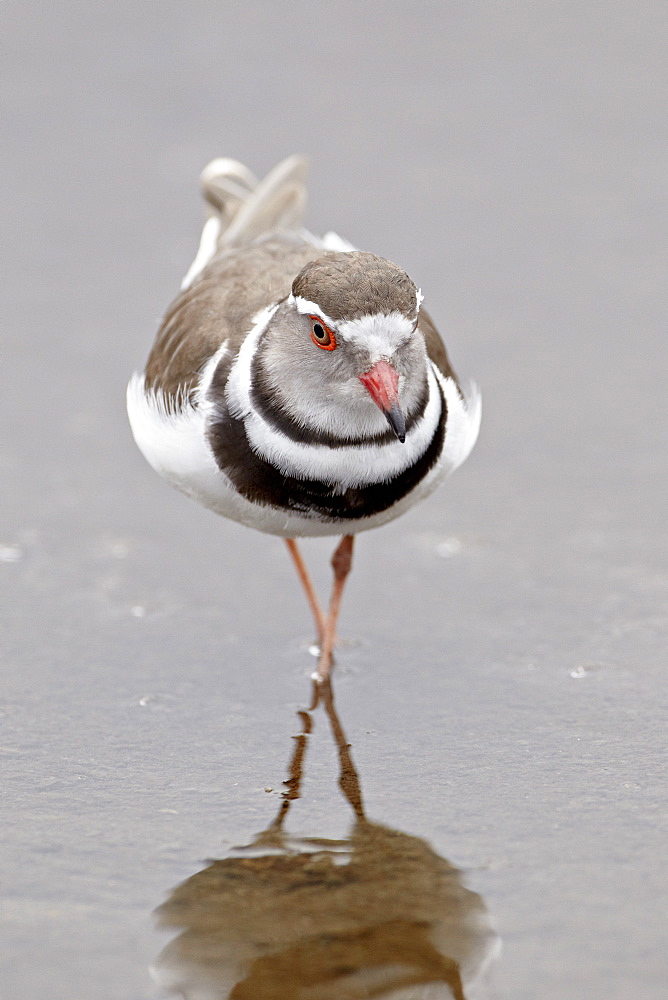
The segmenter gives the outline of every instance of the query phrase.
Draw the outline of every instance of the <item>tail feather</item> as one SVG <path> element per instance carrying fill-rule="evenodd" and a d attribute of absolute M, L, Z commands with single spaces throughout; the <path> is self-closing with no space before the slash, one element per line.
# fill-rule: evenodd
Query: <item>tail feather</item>
<path fill-rule="evenodd" d="M 208 219 L 205 224 L 198 252 L 182 283 L 182 288 L 187 288 L 203 269 L 217 251 L 249 243 L 266 233 L 277 230 L 298 231 L 302 229 L 306 202 L 306 185 L 307 162 L 303 157 L 293 155 L 280 162 L 261 182 L 240 162 L 227 158 L 219 158 L 210 162 L 203 170 L 200 179 L 203 194 L 208 206 Z"/>
<path fill-rule="evenodd" d="M 220 246 L 249 242 L 269 231 L 278 229 L 293 230 L 301 227 L 306 203 L 306 192 L 305 181 L 307 169 L 306 161 L 300 156 L 291 156 L 277 165 L 239 207 L 232 221 L 221 234 L 219 241 Z"/>
<path fill-rule="evenodd" d="M 200 178 L 203 194 L 209 205 L 211 213 L 218 216 L 220 222 L 219 245 L 249 242 L 266 232 L 275 229 L 293 229 L 301 227 L 306 199 L 305 183 L 307 164 L 303 158 L 295 155 L 282 160 L 260 183 L 244 165 L 233 159 L 221 158 L 214 160 L 205 167 Z"/>
<path fill-rule="evenodd" d="M 200 183 L 203 195 L 213 211 L 218 214 L 229 224 L 241 205 L 246 201 L 258 185 L 258 180 L 252 172 L 238 161 L 228 158 L 216 158 L 205 167 L 200 176 Z"/>

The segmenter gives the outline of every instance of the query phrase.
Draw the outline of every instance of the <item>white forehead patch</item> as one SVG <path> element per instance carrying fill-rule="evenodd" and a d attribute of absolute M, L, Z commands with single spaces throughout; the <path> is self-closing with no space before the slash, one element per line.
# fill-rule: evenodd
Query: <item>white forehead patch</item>
<path fill-rule="evenodd" d="M 342 340 L 367 350 L 373 359 L 391 356 L 397 349 L 411 337 L 416 324 L 399 311 L 395 311 L 389 314 L 374 314 L 340 322 L 335 328 L 337 334 Z"/>

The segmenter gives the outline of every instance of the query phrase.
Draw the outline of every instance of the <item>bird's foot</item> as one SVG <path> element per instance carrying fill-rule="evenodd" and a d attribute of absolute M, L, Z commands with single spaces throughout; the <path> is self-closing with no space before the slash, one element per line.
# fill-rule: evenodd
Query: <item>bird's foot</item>
<path fill-rule="evenodd" d="M 320 657 L 322 650 L 322 639 L 316 639 L 307 647 L 310 655 L 316 658 Z M 337 635 L 334 640 L 333 644 L 334 648 L 347 645 L 352 643 L 352 640 L 342 638 Z"/>

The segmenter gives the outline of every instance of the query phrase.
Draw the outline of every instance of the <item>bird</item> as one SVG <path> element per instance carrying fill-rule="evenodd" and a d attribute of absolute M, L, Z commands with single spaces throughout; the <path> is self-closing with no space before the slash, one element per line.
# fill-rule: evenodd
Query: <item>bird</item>
<path fill-rule="evenodd" d="M 423 304 L 422 292 L 399 264 L 357 248 L 332 231 L 319 238 L 304 227 L 307 161 L 297 154 L 280 162 L 261 182 L 239 161 L 220 157 L 207 165 L 199 178 L 207 212 L 198 251 L 160 325 L 143 372 L 132 375 L 127 390 L 127 409 L 134 440 L 150 465 L 172 485 L 219 515 L 285 540 L 314 619 L 319 653 L 316 681 L 329 679 L 344 587 L 351 568 L 355 534 L 384 525 L 427 496 L 470 454 L 479 432 L 482 400 L 475 384 L 464 391 L 450 363 L 444 343 Z M 320 604 L 299 548 L 298 538 L 341 535 L 332 557 L 333 585 L 326 613 Z"/>

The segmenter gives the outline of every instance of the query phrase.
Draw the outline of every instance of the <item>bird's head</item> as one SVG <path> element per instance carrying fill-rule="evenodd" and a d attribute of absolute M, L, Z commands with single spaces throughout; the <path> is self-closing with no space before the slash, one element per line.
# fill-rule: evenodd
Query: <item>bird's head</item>
<path fill-rule="evenodd" d="M 371 253 L 357 252 L 328 252 L 305 266 L 294 279 L 291 295 L 278 306 L 265 331 L 259 359 L 266 387 L 292 419 L 344 439 L 394 434 L 403 443 L 410 414 L 419 408 L 426 392 L 427 360 L 424 338 L 417 328 L 420 293 L 406 273 L 396 265 Z"/>

